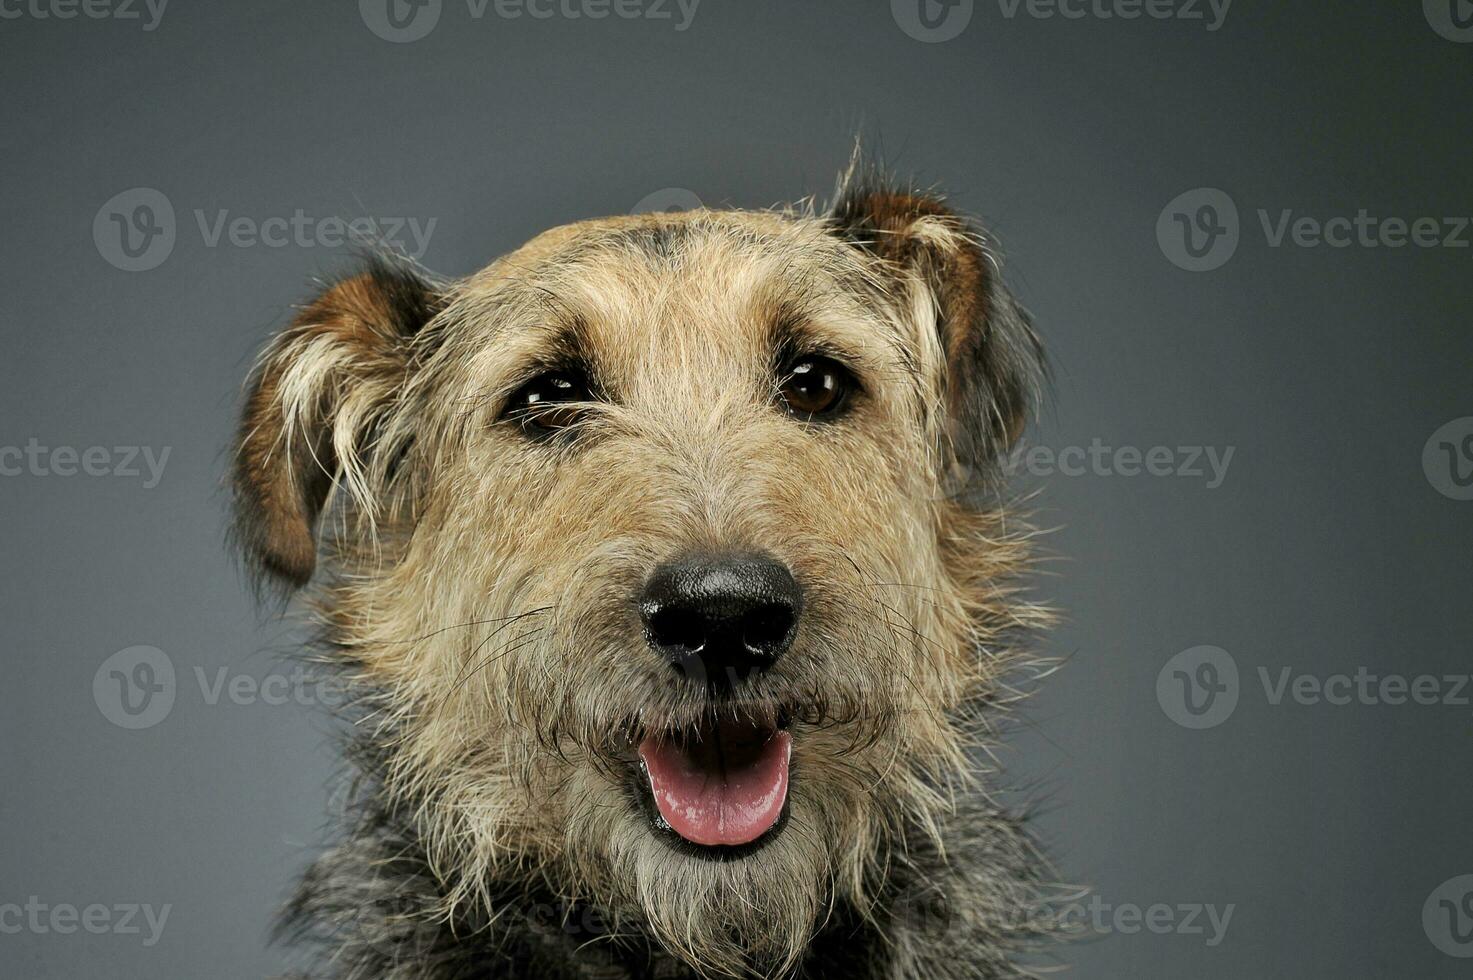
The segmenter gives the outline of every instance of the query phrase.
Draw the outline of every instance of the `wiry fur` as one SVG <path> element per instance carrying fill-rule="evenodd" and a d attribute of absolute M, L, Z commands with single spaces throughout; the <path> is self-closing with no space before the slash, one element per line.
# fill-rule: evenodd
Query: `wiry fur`
<path fill-rule="evenodd" d="M 1019 654 L 1013 644 L 1046 617 L 1018 592 L 1030 535 L 995 485 L 996 457 L 1022 428 L 1039 373 L 1037 339 L 1001 283 L 987 241 L 933 198 L 887 190 L 855 175 L 829 213 L 704 211 L 612 219 L 555 229 L 464 281 L 435 284 L 404 268 L 380 265 L 325 291 L 267 351 L 248 395 L 236 480 L 241 541 L 260 569 L 294 586 L 310 581 L 330 661 L 357 691 L 352 756 L 360 778 L 346 839 L 312 867 L 288 916 L 288 932 L 323 940 L 322 975 L 344 978 L 811 976 L 990 978 L 1024 975 L 1014 956 L 1038 933 L 1039 861 L 1017 823 L 986 800 L 974 759 Z M 631 749 L 643 735 L 685 727 L 711 711 L 769 714 L 792 712 L 792 778 L 785 826 L 752 854 L 720 860 L 690 854 L 654 831 L 643 809 Z M 721 703 L 672 673 L 646 646 L 630 598 L 657 563 L 696 549 L 766 551 L 787 564 L 805 588 L 804 613 L 792 650 Z M 571 434 L 539 445 L 498 415 L 506 397 L 536 370 L 576 358 L 588 364 L 598 393 Z M 778 349 L 810 349 L 846 360 L 863 385 L 857 406 L 838 423 L 805 425 L 774 410 Z"/>

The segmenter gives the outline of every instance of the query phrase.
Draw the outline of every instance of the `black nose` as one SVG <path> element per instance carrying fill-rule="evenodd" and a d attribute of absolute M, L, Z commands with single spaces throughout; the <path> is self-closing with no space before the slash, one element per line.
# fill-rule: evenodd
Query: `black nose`
<path fill-rule="evenodd" d="M 772 558 L 759 555 L 692 556 L 657 568 L 645 587 L 640 606 L 650 644 L 686 675 L 714 686 L 730 686 L 767 668 L 790 646 L 801 607 L 801 590 L 786 567 Z"/>

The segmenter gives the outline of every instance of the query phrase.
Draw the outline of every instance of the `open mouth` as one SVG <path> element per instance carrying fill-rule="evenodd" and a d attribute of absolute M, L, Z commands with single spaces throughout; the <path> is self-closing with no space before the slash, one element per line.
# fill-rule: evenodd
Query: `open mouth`
<path fill-rule="evenodd" d="M 737 847 L 755 842 L 773 829 L 782 815 L 788 794 L 791 739 L 789 732 L 774 724 L 752 719 L 712 718 L 684 731 L 646 737 L 638 747 L 638 755 L 659 815 L 659 822 L 688 842 L 707 847 Z"/>

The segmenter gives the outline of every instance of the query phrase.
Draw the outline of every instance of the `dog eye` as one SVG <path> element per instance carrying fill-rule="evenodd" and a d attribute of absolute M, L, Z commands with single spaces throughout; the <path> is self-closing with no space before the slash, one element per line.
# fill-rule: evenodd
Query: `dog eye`
<path fill-rule="evenodd" d="M 834 417 L 844 408 L 857 384 L 852 374 L 840 364 L 826 357 L 812 356 L 800 359 L 790 366 L 780 386 L 780 393 L 786 408 L 794 417 L 806 420 L 820 420 Z"/>
<path fill-rule="evenodd" d="M 559 431 L 576 423 L 582 415 L 576 404 L 591 400 L 591 389 L 586 377 L 575 371 L 551 371 L 538 376 L 517 389 L 508 400 L 502 417 L 514 420 L 529 432 L 543 434 Z"/>

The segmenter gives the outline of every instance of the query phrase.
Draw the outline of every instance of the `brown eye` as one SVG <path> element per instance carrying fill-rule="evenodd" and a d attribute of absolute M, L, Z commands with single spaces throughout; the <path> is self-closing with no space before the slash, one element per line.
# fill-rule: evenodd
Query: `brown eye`
<path fill-rule="evenodd" d="M 569 370 L 547 372 L 531 380 L 515 391 L 507 403 L 503 416 L 515 420 L 527 431 L 534 434 L 547 434 L 567 428 L 577 422 L 582 414 L 578 408 L 578 403 L 589 401 L 592 397 L 588 381 L 581 373 Z"/>
<path fill-rule="evenodd" d="M 857 385 L 849 371 L 833 360 L 818 355 L 799 359 L 789 368 L 780 388 L 780 394 L 789 413 L 804 420 L 821 420 L 835 417 L 845 406 L 850 394 Z"/>

